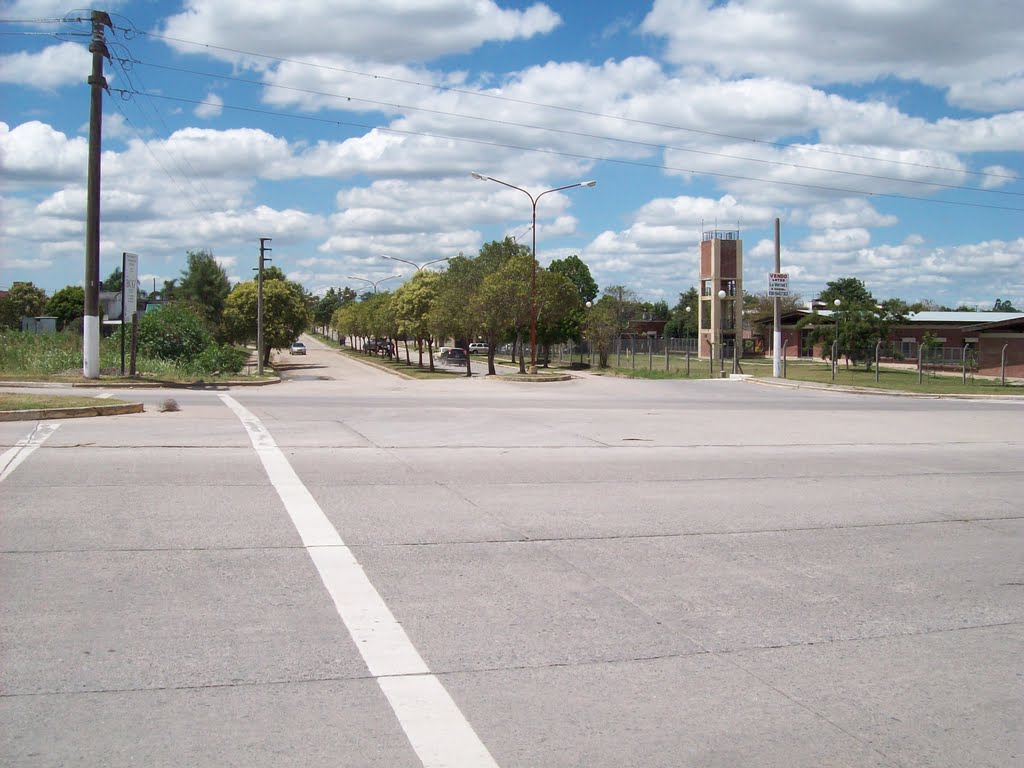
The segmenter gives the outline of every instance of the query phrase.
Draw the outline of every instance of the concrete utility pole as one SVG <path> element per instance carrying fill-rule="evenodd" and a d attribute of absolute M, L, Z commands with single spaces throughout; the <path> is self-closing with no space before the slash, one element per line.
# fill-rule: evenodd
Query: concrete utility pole
<path fill-rule="evenodd" d="M 105 43 L 104 26 L 113 28 L 109 15 L 101 11 L 91 11 L 92 35 L 89 50 L 92 54 L 92 70 L 89 78 L 90 94 L 89 142 L 87 174 L 86 250 L 84 315 L 83 322 L 83 377 L 94 379 L 100 374 L 99 355 L 100 319 L 99 301 L 100 281 L 100 203 L 102 92 L 107 86 L 103 73 L 103 57 L 110 57 Z"/>
<path fill-rule="evenodd" d="M 781 346 L 782 342 L 781 323 L 781 302 L 779 296 L 774 296 L 773 301 L 773 377 L 778 379 L 781 375 Z M 780 218 L 775 218 L 775 249 L 774 270 L 777 275 L 781 272 Z"/>
<path fill-rule="evenodd" d="M 265 252 L 273 250 L 264 244 L 270 242 L 273 238 L 260 238 L 260 251 L 258 273 L 257 333 L 258 363 L 258 374 L 263 376 L 264 370 L 264 354 L 263 325 L 263 274 L 264 266 L 266 261 L 272 261 L 272 259 L 266 257 Z"/>

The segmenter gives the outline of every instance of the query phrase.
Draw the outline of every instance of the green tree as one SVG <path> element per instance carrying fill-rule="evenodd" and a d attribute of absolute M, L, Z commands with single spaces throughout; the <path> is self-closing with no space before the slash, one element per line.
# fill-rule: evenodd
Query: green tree
<path fill-rule="evenodd" d="M 204 250 L 187 252 L 187 269 L 183 270 L 181 282 L 176 291 L 176 298 L 190 303 L 198 309 L 211 328 L 218 328 L 228 295 L 231 291 L 229 279 L 224 269 L 215 259 L 211 252 Z"/>
<path fill-rule="evenodd" d="M 421 270 L 415 273 L 413 277 L 396 290 L 392 299 L 392 307 L 398 326 L 398 334 L 406 339 L 406 359 L 409 363 L 408 338 L 416 340 L 419 356 L 418 366 L 423 367 L 423 349 L 425 341 L 428 350 L 429 370 L 434 371 L 433 344 L 433 329 L 430 322 L 430 313 L 442 277 L 438 273 Z"/>
<path fill-rule="evenodd" d="M 31 282 L 16 282 L 12 286 L 6 297 L 0 300 L 0 328 L 6 328 L 19 331 L 21 327 L 21 318 L 26 316 L 31 317 L 42 316 L 47 302 L 46 292 L 37 287 Z"/>
<path fill-rule="evenodd" d="M 567 313 L 558 330 L 552 329 L 552 337 L 548 343 L 554 343 L 570 339 L 578 341 L 582 338 L 582 326 L 585 320 L 584 310 L 587 302 L 594 302 L 599 292 L 599 288 L 588 267 L 576 254 L 563 259 L 551 261 L 547 271 L 564 276 L 574 287 L 578 295 L 577 310 Z M 550 323 L 545 323 L 546 328 L 551 328 Z M 545 338 L 550 335 L 546 331 Z"/>
<path fill-rule="evenodd" d="M 538 274 L 537 285 L 537 339 L 544 349 L 543 362 L 544 367 L 548 366 L 550 355 L 549 346 L 569 339 L 568 331 L 578 323 L 580 318 L 585 319 L 585 309 L 576 286 L 565 275 L 542 269 Z"/>
<path fill-rule="evenodd" d="M 317 326 L 325 329 L 331 325 L 332 318 L 337 310 L 343 306 L 356 300 L 358 294 L 347 286 L 339 290 L 332 287 L 328 289 L 324 296 L 317 299 L 312 311 L 313 323 Z"/>
<path fill-rule="evenodd" d="M 830 312 L 827 317 L 814 313 L 798 321 L 797 328 L 805 330 L 812 343 L 821 344 L 823 357 L 831 358 L 832 343 L 836 343 L 839 354 L 845 356 L 847 366 L 863 361 L 869 370 L 874 358 L 874 348 L 876 343 L 887 338 L 892 324 L 904 316 L 906 304 L 897 300 L 879 305 L 862 281 L 856 278 L 841 278 L 828 283 L 820 298 L 827 306 Z M 840 303 L 837 308 L 834 302 L 838 299 Z"/>
<path fill-rule="evenodd" d="M 101 291 L 114 292 L 121 292 L 123 285 L 123 281 L 122 270 L 120 266 L 116 266 L 107 278 L 101 282 L 100 287 Z"/>
<path fill-rule="evenodd" d="M 488 376 L 496 373 L 494 358 L 497 345 L 503 337 L 514 333 L 518 341 L 524 332 L 529 333 L 531 313 L 531 289 L 533 258 L 529 253 L 517 253 L 512 255 L 499 269 L 485 276 L 479 287 L 474 293 L 469 309 L 477 320 L 477 332 L 488 342 Z M 525 373 L 525 360 L 520 356 L 520 372 Z"/>
<path fill-rule="evenodd" d="M 285 281 L 276 279 L 263 282 L 263 317 L 264 365 L 269 364 L 271 349 L 282 349 L 291 345 L 308 326 L 310 322 L 309 311 L 302 297 Z M 222 317 L 222 326 L 226 340 L 238 343 L 249 343 L 257 338 L 257 286 L 255 281 L 248 281 L 235 286 L 226 299 Z"/>
<path fill-rule="evenodd" d="M 601 297 L 588 312 L 585 327 L 586 336 L 599 354 L 599 367 L 607 367 L 609 355 L 617 340 L 624 334 L 628 333 L 630 324 L 641 312 L 640 303 L 634 291 L 622 285 L 614 285 L 606 288 Z"/>
<path fill-rule="evenodd" d="M 1002 300 L 998 298 L 995 301 L 992 311 L 997 312 L 1016 312 L 1020 311 L 1015 308 L 1010 300 Z"/>
<path fill-rule="evenodd" d="M 84 287 L 69 285 L 55 292 L 46 304 L 45 309 L 46 314 L 57 318 L 57 330 L 62 330 L 84 316 Z"/>
<path fill-rule="evenodd" d="M 665 337 L 670 338 L 696 338 L 699 306 L 699 296 L 695 287 L 690 287 L 687 291 L 679 294 L 679 299 L 676 305 L 672 308 L 668 322 L 665 328 Z"/>

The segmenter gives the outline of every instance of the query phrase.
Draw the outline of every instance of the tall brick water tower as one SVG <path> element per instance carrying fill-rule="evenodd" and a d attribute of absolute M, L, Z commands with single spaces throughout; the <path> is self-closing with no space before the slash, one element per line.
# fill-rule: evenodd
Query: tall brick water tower
<path fill-rule="evenodd" d="M 742 242 L 737 231 L 712 230 L 703 232 L 700 247 L 700 297 L 698 323 L 700 343 L 699 352 L 701 356 L 732 358 L 735 343 L 742 343 Z"/>

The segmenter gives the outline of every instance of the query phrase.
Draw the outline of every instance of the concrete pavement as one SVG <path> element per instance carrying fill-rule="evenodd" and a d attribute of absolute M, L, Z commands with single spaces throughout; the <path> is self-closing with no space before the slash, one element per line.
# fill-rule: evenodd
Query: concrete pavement
<path fill-rule="evenodd" d="M 631 381 L 592 377 L 545 388 L 484 378 L 405 381 L 326 352 L 310 351 L 311 377 L 229 394 L 256 418 L 294 476 L 280 491 L 263 465 L 269 444 L 254 447 L 243 423 L 216 393 L 177 391 L 178 414 L 148 409 L 167 394 L 140 391 L 147 413 L 62 423 L 0 483 L 1 755 L 11 765 L 431 765 L 415 747 L 408 714 L 387 697 L 387 685 L 405 676 L 373 674 L 315 563 L 316 548 L 305 544 L 286 500 L 303 498 L 321 512 L 424 662 L 498 766 L 1008 766 L 1020 760 L 1022 604 L 1021 440 L 1024 412 L 1018 402 L 919 400 L 752 387 L 739 382 Z M 0 425 L 4 457 L 33 427 L 25 423 Z"/>

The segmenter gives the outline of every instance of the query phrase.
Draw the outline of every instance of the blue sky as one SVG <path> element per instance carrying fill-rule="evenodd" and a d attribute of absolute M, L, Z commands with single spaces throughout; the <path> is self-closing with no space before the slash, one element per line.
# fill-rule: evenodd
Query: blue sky
<path fill-rule="evenodd" d="M 181 276 L 188 250 L 210 249 L 235 281 L 251 278 L 260 237 L 271 237 L 274 263 L 314 293 L 410 271 L 384 254 L 420 263 L 478 249 L 486 241 L 513 234 L 530 243 L 531 205 L 525 194 L 470 177 L 472 170 L 536 192 L 592 178 L 598 186 L 545 195 L 537 206 L 539 261 L 579 254 L 601 286 L 624 284 L 646 298 L 670 302 L 695 283 L 701 229 L 739 229 L 744 242 L 746 289 L 761 292 L 773 259 L 773 219 L 782 219 L 783 263 L 793 289 L 809 300 L 831 279 L 860 277 L 877 296 L 991 307 L 997 296 L 1024 307 L 1024 9 L 1004 0 L 906 0 L 762 0 L 618 2 L 503 2 L 499 0 L 295 0 L 193 0 L 183 3 L 123 0 L 99 7 L 113 16 L 104 110 L 101 275 L 110 274 L 125 250 L 139 253 L 144 288 Z M 83 282 L 89 62 L 87 24 L 39 21 L 85 14 L 45 0 L 0 1 L 0 286 L 27 279 L 49 291 Z"/>

